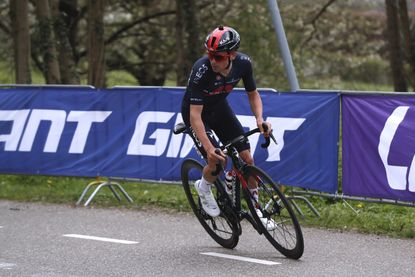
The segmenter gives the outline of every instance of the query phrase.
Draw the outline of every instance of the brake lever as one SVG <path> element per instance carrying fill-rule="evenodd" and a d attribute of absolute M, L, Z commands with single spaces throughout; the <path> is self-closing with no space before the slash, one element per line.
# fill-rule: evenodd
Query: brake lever
<path fill-rule="evenodd" d="M 263 137 L 265 138 L 265 142 L 261 144 L 261 147 L 264 148 L 268 148 L 268 147 L 270 144 L 270 137 Z"/>
<path fill-rule="evenodd" d="M 272 129 L 269 135 L 269 136 L 273 141 L 277 146 L 278 144 L 272 132 Z"/>
<path fill-rule="evenodd" d="M 265 148 L 269 147 L 270 143 L 270 139 L 272 139 L 275 144 L 277 144 L 277 142 L 272 132 L 272 128 L 270 132 L 269 131 L 269 136 L 267 137 L 265 137 L 265 143 L 261 144 L 262 149 L 263 148 Z M 268 130 L 268 125 L 265 124 L 267 123 L 262 123 L 262 126 L 265 132 Z"/>

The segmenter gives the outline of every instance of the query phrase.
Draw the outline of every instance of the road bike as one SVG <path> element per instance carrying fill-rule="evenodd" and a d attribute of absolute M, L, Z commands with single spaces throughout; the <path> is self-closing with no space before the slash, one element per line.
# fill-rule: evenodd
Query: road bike
<path fill-rule="evenodd" d="M 231 249 L 237 246 L 242 230 L 240 222 L 245 218 L 261 234 L 265 235 L 268 241 L 281 253 L 290 259 L 298 259 L 302 256 L 304 249 L 304 241 L 300 225 L 289 202 L 276 183 L 263 170 L 256 166 L 246 164 L 239 156 L 235 146 L 239 142 L 247 139 L 250 135 L 260 132 L 259 127 L 246 133 L 219 147 L 231 159 L 234 180 L 230 190 L 225 188 L 224 173 L 222 165 L 218 164 L 216 170 L 212 174 L 219 175 L 211 189 L 222 213 L 217 217 L 211 217 L 203 210 L 199 197 L 194 185 L 197 180 L 201 179 L 203 166 L 199 161 L 190 158 L 183 161 L 181 168 L 181 177 L 184 190 L 192 210 L 207 233 L 219 244 L 223 247 Z M 186 131 L 185 123 L 179 123 L 174 128 L 175 135 Z M 261 146 L 266 149 L 270 143 L 270 137 L 276 143 L 275 139 L 272 135 L 265 137 L 265 142 Z M 249 188 L 258 187 L 258 201 L 252 196 Z M 241 191 L 245 199 L 246 207 L 241 204 Z M 245 211 L 247 206 L 250 211 Z"/>

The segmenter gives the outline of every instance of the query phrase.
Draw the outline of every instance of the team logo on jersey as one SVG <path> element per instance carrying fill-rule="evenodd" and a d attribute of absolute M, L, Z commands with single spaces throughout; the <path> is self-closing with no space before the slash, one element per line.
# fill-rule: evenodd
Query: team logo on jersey
<path fill-rule="evenodd" d="M 200 80 L 205 73 L 208 69 L 207 65 L 203 64 L 202 66 L 198 68 L 193 79 L 193 82 L 196 84 L 198 84 Z"/>

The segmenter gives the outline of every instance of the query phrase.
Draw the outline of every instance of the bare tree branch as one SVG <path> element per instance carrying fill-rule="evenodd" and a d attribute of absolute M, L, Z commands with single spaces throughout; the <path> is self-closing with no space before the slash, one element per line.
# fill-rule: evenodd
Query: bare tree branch
<path fill-rule="evenodd" d="M 166 11 L 160 12 L 140 18 L 134 21 L 133 21 L 117 30 L 107 39 L 106 38 L 105 44 L 107 45 L 118 39 L 123 33 L 136 26 L 137 25 L 155 18 L 163 16 L 176 14 L 176 10 L 168 10 L 170 11 Z M 197 7 L 199 9 L 203 9 L 210 5 L 214 4 L 212 3 L 206 3 L 202 4 Z"/>
<path fill-rule="evenodd" d="M 301 45 L 301 49 L 311 40 L 317 31 L 317 22 L 318 20 L 324 13 L 329 7 L 329 6 L 333 4 L 336 0 L 329 0 L 319 11 L 311 20 L 309 23 L 310 24 L 313 26 L 313 30 L 311 33 L 305 40 Z"/>
<path fill-rule="evenodd" d="M 141 23 L 146 22 L 154 18 L 160 17 L 162 16 L 175 14 L 176 13 L 175 9 L 170 11 L 166 11 L 157 13 L 147 16 L 138 19 L 124 26 L 113 33 L 105 42 L 106 45 L 111 43 L 116 40 L 125 32 L 132 28 Z"/>

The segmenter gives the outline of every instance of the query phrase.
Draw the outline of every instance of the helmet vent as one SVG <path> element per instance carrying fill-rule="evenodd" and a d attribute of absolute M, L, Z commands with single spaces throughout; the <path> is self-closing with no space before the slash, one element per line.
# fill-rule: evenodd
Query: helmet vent
<path fill-rule="evenodd" d="M 211 45 L 209 46 L 213 47 L 215 43 L 216 39 L 216 37 L 213 37 L 211 41 Z"/>

